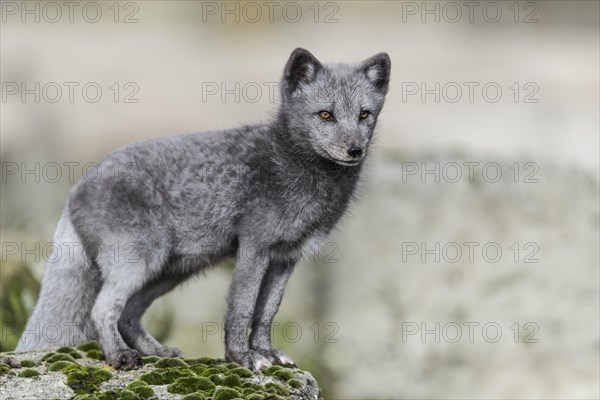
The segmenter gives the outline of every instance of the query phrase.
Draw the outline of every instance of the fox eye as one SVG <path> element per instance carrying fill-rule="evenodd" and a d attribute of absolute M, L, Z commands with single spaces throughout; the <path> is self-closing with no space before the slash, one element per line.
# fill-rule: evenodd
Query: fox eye
<path fill-rule="evenodd" d="M 320 111 L 319 114 L 320 117 L 325 120 L 329 120 L 333 117 L 331 113 L 327 111 L 323 110 L 324 111 Z"/>
<path fill-rule="evenodd" d="M 361 120 L 362 119 L 366 119 L 370 114 L 371 113 L 367 110 L 362 110 L 364 111 L 361 111 L 359 116 Z"/>

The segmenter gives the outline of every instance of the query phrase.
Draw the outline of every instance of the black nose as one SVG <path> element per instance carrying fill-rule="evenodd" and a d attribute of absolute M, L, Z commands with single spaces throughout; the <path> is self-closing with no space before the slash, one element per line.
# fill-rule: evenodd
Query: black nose
<path fill-rule="evenodd" d="M 362 154 L 362 150 L 361 148 L 356 146 L 353 146 L 349 148 L 347 152 L 349 156 L 353 157 L 354 158 L 360 157 Z"/>

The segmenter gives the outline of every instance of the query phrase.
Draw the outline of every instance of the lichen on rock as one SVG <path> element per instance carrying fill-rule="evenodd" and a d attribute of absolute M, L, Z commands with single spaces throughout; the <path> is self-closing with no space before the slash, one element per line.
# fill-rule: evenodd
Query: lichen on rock
<path fill-rule="evenodd" d="M 296 368 L 274 366 L 262 371 L 254 372 L 235 363 L 229 363 L 222 359 L 213 359 L 205 357 L 192 359 L 180 358 L 164 359 L 154 356 L 144 357 L 144 366 L 138 370 L 118 371 L 105 364 L 104 357 L 97 343 L 91 342 L 76 347 L 66 347 L 23 353 L 0 354 L 0 388 L 3 400 L 32 399 L 115 400 L 149 400 L 153 399 L 182 400 L 229 400 L 233 399 L 260 400 L 276 400 L 280 399 L 303 400 L 321 399 L 320 389 L 310 373 Z"/>

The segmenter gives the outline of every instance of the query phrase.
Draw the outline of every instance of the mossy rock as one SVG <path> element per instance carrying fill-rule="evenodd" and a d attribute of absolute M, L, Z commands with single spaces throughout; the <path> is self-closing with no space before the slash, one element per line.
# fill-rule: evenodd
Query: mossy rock
<path fill-rule="evenodd" d="M 173 383 L 167 387 L 167 391 L 171 393 L 178 394 L 190 394 L 199 391 L 209 391 L 215 389 L 215 384 L 208 379 L 204 377 L 193 377 L 185 377 L 179 378 Z"/>
<path fill-rule="evenodd" d="M 213 374 L 208 377 L 215 385 L 223 385 L 223 383 L 225 376 L 223 373 L 216 373 L 218 374 Z"/>
<path fill-rule="evenodd" d="M 46 359 L 45 361 L 50 364 L 60 361 L 69 361 L 73 363 L 77 364 L 77 362 L 70 354 L 60 353 L 56 353 Z"/>
<path fill-rule="evenodd" d="M 294 375 L 291 371 L 287 370 L 280 370 L 273 373 L 272 376 L 273 377 L 279 380 L 283 381 L 287 381 L 293 378 L 295 376 Z"/>
<path fill-rule="evenodd" d="M 111 390 L 104 392 L 97 395 L 98 400 L 120 400 L 120 395 L 119 391 L 115 390 Z"/>
<path fill-rule="evenodd" d="M 149 399 L 155 395 L 154 391 L 151 387 L 147 386 L 138 386 L 131 389 L 130 390 L 143 399 Z"/>
<path fill-rule="evenodd" d="M 11 370 L 10 366 L 4 363 L 0 363 L 0 376 L 7 374 L 14 374 Z"/>
<path fill-rule="evenodd" d="M 235 388 L 236 387 L 241 387 L 242 383 L 240 377 L 234 374 L 230 374 L 225 376 L 222 380 L 222 385 Z"/>
<path fill-rule="evenodd" d="M 61 360 L 63 361 L 58 361 L 54 363 L 53 363 L 48 367 L 48 371 L 59 371 L 64 372 L 67 368 L 79 365 L 72 362 L 68 361 Z"/>
<path fill-rule="evenodd" d="M 285 371 L 285 369 L 281 366 L 277 365 L 273 365 L 273 366 L 267 368 L 263 370 L 262 371 L 263 374 L 268 376 L 272 376 L 277 372 L 281 371 Z"/>
<path fill-rule="evenodd" d="M 286 398 L 278 395 L 272 394 L 270 394 L 265 397 L 265 400 L 286 400 Z"/>
<path fill-rule="evenodd" d="M 295 389 L 299 389 L 303 387 L 303 383 L 299 380 L 294 378 L 289 380 L 288 379 L 287 383 L 289 386 Z"/>
<path fill-rule="evenodd" d="M 101 351 L 97 350 L 88 350 L 86 353 L 86 357 L 98 360 L 104 360 L 104 355 Z"/>
<path fill-rule="evenodd" d="M 22 367 L 26 367 L 28 368 L 36 366 L 36 363 L 34 361 L 26 359 L 21 361 L 21 365 Z"/>
<path fill-rule="evenodd" d="M 143 387 L 141 386 L 148 387 L 148 383 L 144 381 L 139 380 L 135 380 L 127 385 L 126 388 L 129 390 L 131 390 L 137 387 Z"/>
<path fill-rule="evenodd" d="M 229 372 L 232 374 L 234 374 L 242 378 L 247 378 L 253 376 L 254 374 L 251 370 L 243 367 L 241 367 L 237 366 L 239 367 L 230 370 Z"/>
<path fill-rule="evenodd" d="M 29 368 L 19 372 L 18 377 L 25 378 L 31 378 L 38 377 L 41 375 L 40 374 L 37 370 Z"/>
<path fill-rule="evenodd" d="M 69 355 L 75 359 L 81 359 L 82 355 L 74 348 L 69 346 L 65 346 L 60 348 L 56 350 L 56 353 L 64 354 L 68 354 Z"/>
<path fill-rule="evenodd" d="M 161 360 L 161 358 L 157 356 L 147 356 L 142 358 L 144 364 L 154 364 Z"/>
<path fill-rule="evenodd" d="M 277 383 L 273 382 L 270 382 L 264 385 L 267 392 L 278 395 L 286 396 L 290 395 L 288 389 L 281 385 Z"/>
<path fill-rule="evenodd" d="M 207 400 L 207 398 L 204 394 L 200 393 L 191 393 L 193 394 L 189 394 L 183 397 L 181 400 Z"/>
<path fill-rule="evenodd" d="M 197 375 L 202 376 L 202 373 L 210 367 L 206 366 L 208 365 L 202 364 L 191 365 L 190 370 L 191 370 Z"/>
<path fill-rule="evenodd" d="M 89 366 L 91 367 L 84 367 L 76 368 L 68 372 L 67 373 L 67 380 L 66 384 L 77 394 L 93 393 L 98 391 L 99 389 L 97 385 L 112 378 L 112 374 L 109 372 L 100 368 Z"/>
<path fill-rule="evenodd" d="M 238 391 L 232 388 L 221 386 L 220 386 L 215 389 L 213 396 L 212 396 L 214 400 L 232 400 L 241 397 L 241 393 Z"/>
<path fill-rule="evenodd" d="M 203 358 L 191 359 L 174 358 L 170 359 L 156 358 L 154 365 L 149 365 L 137 370 L 125 371 L 115 370 L 94 358 L 86 357 L 81 360 L 72 357 L 73 348 L 66 346 L 60 349 L 45 351 L 36 351 L 16 354 L 14 359 L 26 367 L 17 367 L 11 363 L 0 364 L 0 373 L 12 374 L 16 378 L 3 376 L 0 381 L 8 390 L 7 394 L 9 398 L 36 398 L 35 386 L 23 381 L 24 387 L 11 386 L 10 382 L 18 382 L 20 378 L 16 376 L 20 371 L 24 375 L 30 374 L 27 369 L 38 372 L 46 379 L 62 383 L 45 396 L 49 399 L 65 398 L 61 391 L 66 389 L 64 384 L 71 389 L 72 400 L 155 400 L 159 397 L 192 400 L 276 400 L 296 397 L 308 400 L 318 400 L 320 395 L 317 383 L 309 374 L 298 369 L 290 369 L 276 366 L 262 372 L 254 372 L 234 363 L 229 363 L 224 360 Z M 33 368 L 26 365 L 32 365 L 24 360 L 35 360 Z M 45 356 L 44 364 L 37 361 Z M 95 351 L 91 348 L 86 353 Z M 161 367 L 156 366 L 160 362 Z"/>
<path fill-rule="evenodd" d="M 80 395 L 76 395 L 76 396 L 71 399 L 73 400 L 98 400 L 98 398 L 96 395 L 90 394 L 82 394 Z"/>
<path fill-rule="evenodd" d="M 101 351 L 102 350 L 100 346 L 97 342 L 93 341 L 85 343 L 84 343 L 78 346 L 77 345 L 77 349 L 85 352 L 92 350 L 93 350 Z"/>
<path fill-rule="evenodd" d="M 170 367 L 177 368 L 182 368 L 180 367 L 186 368 L 190 366 L 187 363 L 180 359 L 176 358 L 168 358 L 164 359 L 159 360 L 161 361 L 156 362 L 155 366 L 158 368 L 166 368 Z"/>
<path fill-rule="evenodd" d="M 176 379 L 187 376 L 196 376 L 191 370 L 187 369 L 166 368 L 164 369 L 158 369 L 142 375 L 138 378 L 150 385 L 160 385 L 169 384 L 173 383 Z"/>

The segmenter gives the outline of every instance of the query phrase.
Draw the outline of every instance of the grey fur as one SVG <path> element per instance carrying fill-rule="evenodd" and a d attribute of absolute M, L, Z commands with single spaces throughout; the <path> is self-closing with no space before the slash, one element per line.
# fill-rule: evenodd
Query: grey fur
<path fill-rule="evenodd" d="M 285 68 L 281 86 L 282 102 L 278 113 L 271 123 L 217 132 L 194 133 L 134 143 L 107 156 L 99 165 L 100 178 L 80 180 L 71 190 L 55 236 L 55 243 L 74 242 L 80 245 L 74 255 L 64 256 L 48 264 L 40 298 L 17 350 L 26 350 L 98 339 L 110 364 L 116 368 L 129 369 L 140 365 L 140 355 L 156 354 L 167 357 L 180 355 L 178 350 L 162 346 L 141 327 L 140 318 L 154 300 L 190 277 L 228 257 L 236 256 L 236 265 L 227 301 L 226 329 L 226 358 L 253 369 L 263 368 L 273 363 L 293 363 L 290 357 L 271 347 L 270 330 L 287 282 L 295 264 L 307 248 L 327 236 L 344 212 L 353 195 L 361 169 L 388 87 L 391 63 L 387 54 L 381 53 L 359 64 L 322 64 L 309 52 L 300 48 L 293 51 Z M 31 332 L 52 324 L 73 326 L 74 330 L 57 341 Z M 350 155 L 350 148 L 361 150 Z"/>

